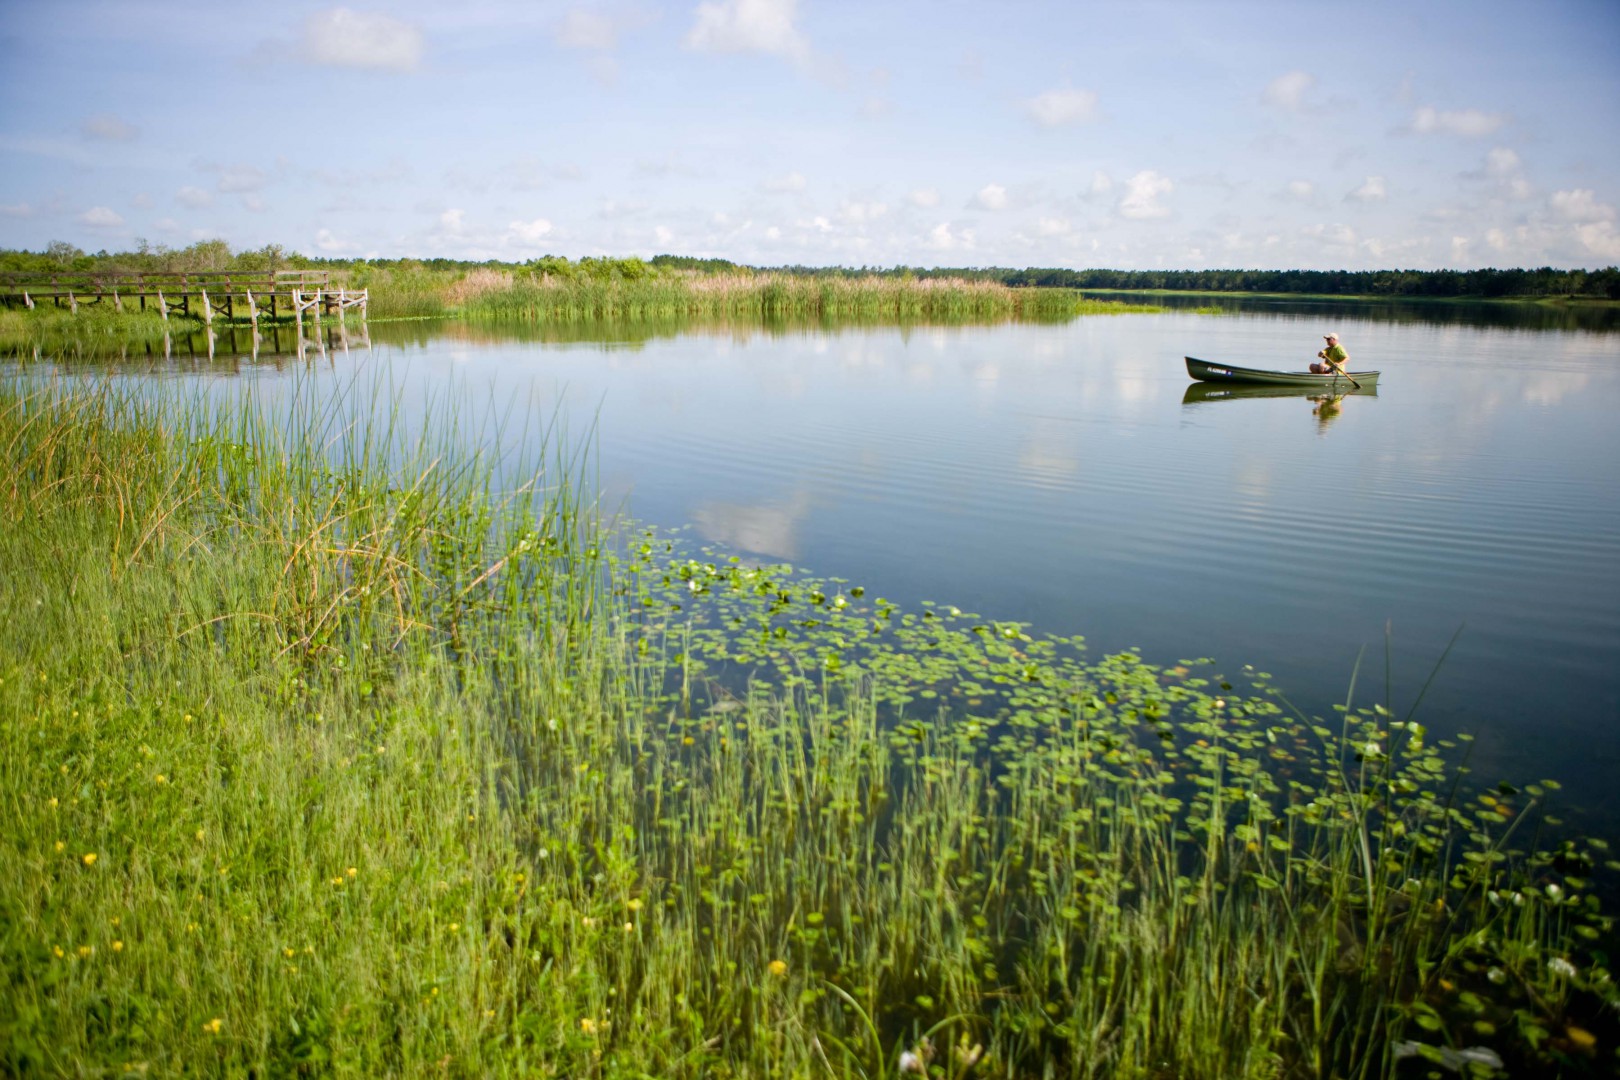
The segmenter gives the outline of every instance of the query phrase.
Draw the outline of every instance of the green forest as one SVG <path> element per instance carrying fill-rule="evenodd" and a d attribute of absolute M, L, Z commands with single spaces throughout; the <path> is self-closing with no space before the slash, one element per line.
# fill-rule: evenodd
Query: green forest
<path fill-rule="evenodd" d="M 874 267 L 754 266 L 723 259 L 660 254 L 647 260 L 638 258 L 544 256 L 520 262 L 439 258 L 333 259 L 310 257 L 273 245 L 234 253 L 223 240 L 211 240 L 176 249 L 141 242 L 135 251 L 87 253 L 66 242 L 54 242 L 41 252 L 0 249 L 0 272 L 36 274 L 57 272 L 258 271 L 325 268 L 352 272 L 416 270 L 464 272 L 477 269 L 522 270 L 568 279 L 639 280 L 672 271 L 702 275 L 773 274 L 814 278 L 869 277 L 936 278 L 992 282 L 1012 287 L 1389 297 L 1620 300 L 1620 269 L 1488 268 L 1469 270 L 1359 270 L 1223 269 L 1148 270 L 979 267 Z"/>

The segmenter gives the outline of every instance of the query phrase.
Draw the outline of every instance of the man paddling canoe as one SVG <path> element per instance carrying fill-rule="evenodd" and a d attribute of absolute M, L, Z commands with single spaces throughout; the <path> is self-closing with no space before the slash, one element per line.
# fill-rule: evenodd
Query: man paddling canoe
<path fill-rule="evenodd" d="M 1318 374 L 1328 374 L 1336 371 L 1340 374 L 1346 374 L 1346 365 L 1349 359 L 1347 351 L 1340 345 L 1337 334 L 1332 333 L 1325 335 L 1326 347 L 1316 355 L 1323 362 L 1310 364 L 1310 372 Z"/>

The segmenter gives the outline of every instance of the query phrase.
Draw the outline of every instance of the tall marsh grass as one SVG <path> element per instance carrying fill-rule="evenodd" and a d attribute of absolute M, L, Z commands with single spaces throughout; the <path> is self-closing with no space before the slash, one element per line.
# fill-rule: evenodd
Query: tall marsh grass
<path fill-rule="evenodd" d="M 449 409 L 412 434 L 377 387 L 275 411 L 176 393 L 10 379 L 0 389 L 0 768 L 0 979 L 0 1068 L 18 1074 L 182 1072 L 276 1075 L 1359 1077 L 1394 1075 L 1405 1057 L 1482 1072 L 1613 1069 L 1616 992 L 1601 948 L 1612 927 L 1589 883 L 1612 859 L 1602 841 L 1531 842 L 1548 786 L 1478 790 L 1456 771 L 1461 746 L 1353 695 L 1332 723 L 1291 714 L 1261 676 L 1229 681 L 1195 660 L 1159 668 L 1132 654 L 1088 660 L 1080 644 L 933 605 L 911 614 L 856 587 L 700 554 L 602 524 L 574 449 L 547 438 L 527 462 L 489 459 L 487 431 Z"/>

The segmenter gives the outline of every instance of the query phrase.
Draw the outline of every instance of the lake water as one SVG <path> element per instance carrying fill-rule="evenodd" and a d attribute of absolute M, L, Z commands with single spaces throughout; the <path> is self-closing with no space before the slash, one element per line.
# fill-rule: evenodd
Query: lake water
<path fill-rule="evenodd" d="M 509 335 L 464 325 L 372 327 L 370 349 L 330 350 L 322 359 L 249 363 L 221 344 L 214 360 L 151 365 L 214 381 L 231 372 L 272 380 L 297 371 L 337 383 L 380 376 L 414 400 L 453 393 L 545 418 L 559 412 L 577 438 L 594 425 L 596 467 L 607 507 L 752 559 L 790 562 L 820 576 L 839 576 L 909 607 L 925 598 L 1087 639 L 1095 654 L 1136 647 L 1152 662 L 1207 656 L 1234 674 L 1247 663 L 1270 673 L 1301 709 L 1323 715 L 1344 697 L 1362 655 L 1357 703 L 1385 700 L 1404 713 L 1456 636 L 1417 714 L 1434 730 L 1475 732 L 1474 770 L 1487 780 L 1561 779 L 1575 821 L 1610 832 L 1620 815 L 1620 450 L 1620 332 L 1558 316 L 1382 305 L 1233 306 L 1228 312 L 1092 317 L 1055 325 L 803 328 L 601 328 Z M 1204 396 L 1190 390 L 1183 355 L 1252 366 L 1303 369 L 1328 330 L 1340 332 L 1356 370 L 1381 369 L 1376 396 Z"/>

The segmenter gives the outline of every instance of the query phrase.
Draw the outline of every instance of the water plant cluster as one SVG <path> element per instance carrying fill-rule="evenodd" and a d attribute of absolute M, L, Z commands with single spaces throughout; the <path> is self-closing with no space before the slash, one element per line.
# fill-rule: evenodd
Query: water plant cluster
<path fill-rule="evenodd" d="M 1091 658 L 1082 643 L 931 603 L 909 612 L 852 584 L 744 561 L 600 521 L 575 449 L 539 431 L 533 460 L 492 460 L 481 426 L 442 409 L 415 435 L 375 387 L 277 409 L 81 379 L 52 383 L 12 375 L 0 388 L 0 795 L 10 811 L 0 843 L 0 1068 L 9 1073 L 166 1072 L 609 1076 L 1263 1077 L 1612 1072 L 1619 997 L 1605 953 L 1614 932 L 1594 881 L 1620 867 L 1604 840 L 1563 835 L 1543 811 L 1555 784 L 1481 787 L 1459 767 L 1467 739 L 1437 738 L 1417 717 L 1351 692 L 1332 718 L 1298 716 L 1261 672 L 1221 673 L 1197 658 L 1161 666 L 1133 653 Z"/>

